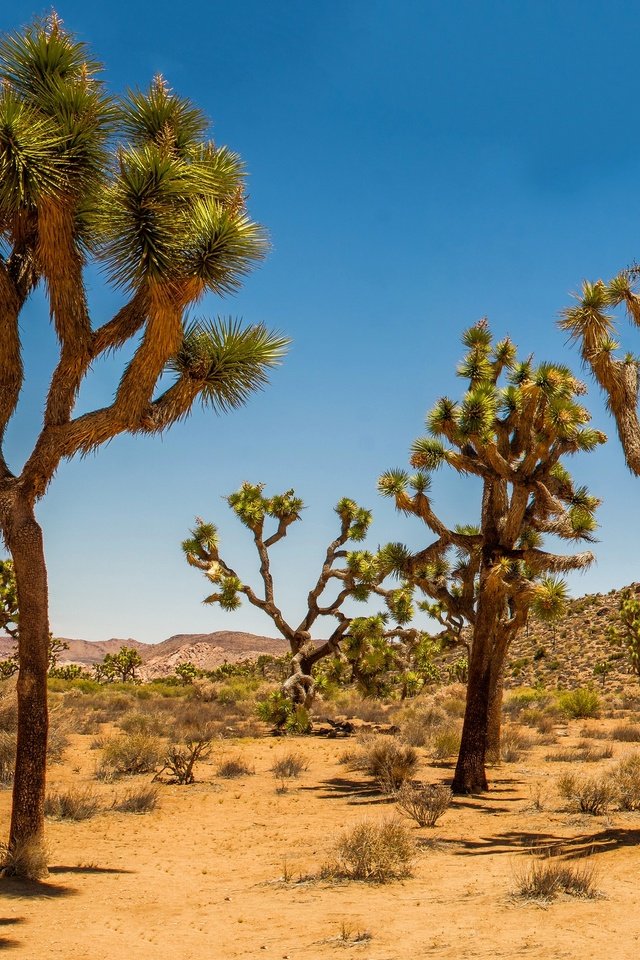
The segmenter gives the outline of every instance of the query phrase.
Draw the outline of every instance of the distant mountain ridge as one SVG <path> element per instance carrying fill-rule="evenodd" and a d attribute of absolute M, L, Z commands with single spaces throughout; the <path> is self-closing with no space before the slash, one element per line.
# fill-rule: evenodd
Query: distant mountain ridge
<path fill-rule="evenodd" d="M 172 673 L 178 663 L 189 661 L 199 668 L 207 670 L 215 669 L 224 663 L 256 658 L 264 653 L 279 657 L 289 650 L 288 644 L 281 638 L 271 638 L 238 631 L 219 631 L 208 634 L 177 634 L 155 644 L 146 644 L 131 638 L 114 638 L 104 641 L 92 641 L 60 637 L 70 647 L 60 655 L 59 664 L 75 663 L 89 669 L 104 659 L 105 655 L 116 653 L 123 646 L 134 647 L 139 653 L 143 661 L 141 674 L 145 680 Z M 8 656 L 13 651 L 14 643 L 10 637 L 0 636 L 0 659 Z"/>

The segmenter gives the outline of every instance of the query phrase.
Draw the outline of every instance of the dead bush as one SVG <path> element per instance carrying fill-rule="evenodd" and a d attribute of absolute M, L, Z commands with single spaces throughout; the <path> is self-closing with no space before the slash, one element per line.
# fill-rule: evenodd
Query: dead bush
<path fill-rule="evenodd" d="M 322 875 L 328 877 L 384 883 L 394 879 L 409 876 L 412 862 L 415 856 L 416 845 L 406 826 L 396 818 L 390 818 L 376 823 L 370 820 L 363 821 L 346 830 L 337 841 L 334 859 L 323 868 Z"/>
<path fill-rule="evenodd" d="M 612 788 L 617 802 L 621 810 L 632 811 L 640 810 L 640 754 L 633 754 L 623 759 L 620 763 L 611 773 Z"/>
<path fill-rule="evenodd" d="M 8 785 L 12 783 L 14 775 L 16 752 L 16 733 L 0 730 L 0 785 Z"/>
<path fill-rule="evenodd" d="M 214 731 L 206 723 L 204 726 L 190 731 L 181 743 L 173 743 L 165 754 L 163 760 L 163 765 L 153 779 L 165 779 L 169 783 L 187 785 L 195 782 L 194 767 L 197 762 L 207 760 L 211 754 L 214 737 Z M 168 777 L 161 776 L 166 772 Z"/>
<path fill-rule="evenodd" d="M 291 751 L 275 760 L 270 769 L 276 779 L 281 780 L 298 778 L 302 772 L 308 770 L 308 760 L 304 755 L 296 751 Z"/>
<path fill-rule="evenodd" d="M 361 739 L 359 747 L 352 755 L 349 764 L 350 768 L 363 772 L 376 779 L 385 792 L 393 793 L 406 781 L 411 779 L 415 772 L 419 762 L 419 755 L 414 747 L 401 741 L 395 737 L 387 735 L 375 735 Z"/>
<path fill-rule="evenodd" d="M 45 815 L 53 819 L 60 820 L 81 821 L 89 819 L 97 813 L 100 807 L 98 798 L 90 788 L 81 788 L 73 787 L 67 790 L 52 791 L 45 796 Z"/>
<path fill-rule="evenodd" d="M 595 869 L 592 863 L 588 861 L 580 864 L 569 864 L 547 856 L 542 859 L 534 858 L 529 865 L 516 878 L 516 887 L 515 894 L 520 898 L 548 902 L 563 894 L 580 898 L 594 898 L 599 895 L 595 887 Z"/>
<path fill-rule="evenodd" d="M 623 723 L 615 726 L 611 732 L 611 737 L 615 740 L 626 742 L 640 742 L 640 725 L 633 723 Z"/>
<path fill-rule="evenodd" d="M 452 796 L 451 788 L 442 784 L 435 785 L 417 784 L 405 782 L 395 795 L 395 800 L 402 811 L 422 827 L 434 827 L 439 819 L 451 804 Z"/>
<path fill-rule="evenodd" d="M 127 813 L 144 814 L 150 812 L 156 808 L 158 801 L 158 789 L 150 786 L 130 789 L 120 798 L 113 801 L 112 809 L 118 812 Z"/>
<path fill-rule="evenodd" d="M 241 757 L 237 757 L 229 758 L 219 764 L 216 771 L 216 775 L 221 778 L 232 779 L 255 774 L 255 769 L 249 766 Z"/>
<path fill-rule="evenodd" d="M 571 806 L 585 813 L 593 815 L 600 815 L 606 812 L 614 798 L 613 788 L 608 778 L 579 778 L 569 772 L 560 778 L 557 785 L 560 795 L 569 801 Z"/>

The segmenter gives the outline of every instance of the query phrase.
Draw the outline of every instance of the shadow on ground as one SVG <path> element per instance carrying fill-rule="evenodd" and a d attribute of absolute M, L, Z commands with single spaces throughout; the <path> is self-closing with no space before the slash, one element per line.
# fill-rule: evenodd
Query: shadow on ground
<path fill-rule="evenodd" d="M 490 855 L 502 853 L 514 854 L 518 852 L 557 856 L 562 859 L 569 860 L 607 852 L 624 847 L 640 846 L 640 829 L 611 828 L 570 837 L 563 837 L 548 833 L 524 832 L 512 831 L 474 839 L 459 840 L 455 852 L 464 855 Z"/>

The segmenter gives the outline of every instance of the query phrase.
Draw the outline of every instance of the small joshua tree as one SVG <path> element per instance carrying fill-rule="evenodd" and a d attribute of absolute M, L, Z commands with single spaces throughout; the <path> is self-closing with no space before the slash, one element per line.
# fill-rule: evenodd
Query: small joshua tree
<path fill-rule="evenodd" d="M 312 673 L 314 665 L 324 658 L 338 653 L 343 643 L 352 647 L 392 637 L 399 646 L 415 643 L 421 636 L 420 631 L 407 627 L 413 616 L 412 591 L 405 583 L 393 589 L 382 586 L 391 569 L 384 554 L 361 549 L 346 550 L 346 544 L 363 542 L 371 522 L 371 513 L 348 498 L 341 499 L 335 508 L 339 523 L 339 533 L 327 548 L 320 573 L 307 598 L 307 611 L 297 626 L 289 624 L 276 600 L 270 557 L 270 549 L 285 537 L 290 526 L 299 520 L 303 504 L 292 490 L 270 497 L 264 496 L 262 484 L 244 483 L 240 489 L 225 499 L 243 525 L 252 533 L 260 564 L 261 594 L 246 584 L 219 553 L 217 527 L 200 519 L 182 546 L 188 562 L 202 571 L 216 589 L 203 602 L 220 605 L 224 610 L 235 610 L 240 606 L 242 596 L 267 615 L 290 645 L 292 655 L 290 676 L 283 682 L 282 693 L 295 705 L 308 709 L 314 698 L 316 686 Z M 381 597 L 387 609 L 382 614 L 366 618 L 349 617 L 342 608 L 348 599 L 367 601 L 372 595 Z M 315 644 L 310 633 L 322 617 L 336 621 L 327 640 Z M 336 590 L 332 597 L 325 599 L 326 593 L 335 584 Z M 268 535 L 264 525 L 273 524 L 273 531 Z"/>
<path fill-rule="evenodd" d="M 470 384 L 460 402 L 443 397 L 428 415 L 427 424 L 431 436 L 414 441 L 410 463 L 419 471 L 412 476 L 401 470 L 388 471 L 378 482 L 382 493 L 394 497 L 398 510 L 418 516 L 436 537 L 430 545 L 414 555 L 400 545 L 390 548 L 394 567 L 440 605 L 444 616 L 470 625 L 471 635 L 467 697 L 461 746 L 453 784 L 455 792 L 471 793 L 487 789 L 485 762 L 492 716 L 496 727 L 502 688 L 502 675 L 509 644 L 526 622 L 530 606 L 545 586 L 537 582 L 546 575 L 587 567 L 594 559 L 590 551 L 563 557 L 541 549 L 545 533 L 570 541 L 591 540 L 595 526 L 594 511 L 598 502 L 584 487 L 576 488 L 560 459 L 577 451 L 589 451 L 605 440 L 604 434 L 587 426 L 590 416 L 578 400 L 585 390 L 566 367 L 547 363 L 534 367 L 532 358 L 518 362 L 514 345 L 507 339 L 495 344 L 486 320 L 480 321 L 462 336 L 467 353 L 457 373 Z M 431 471 L 444 465 L 479 478 L 483 486 L 478 526 L 449 528 L 434 512 L 428 495 Z"/>
<path fill-rule="evenodd" d="M 108 683 L 116 681 L 138 683 L 137 669 L 144 662 L 136 649 L 123 645 L 116 654 L 106 654 L 101 664 L 96 665 L 94 672 L 96 680 L 102 683 Z"/>

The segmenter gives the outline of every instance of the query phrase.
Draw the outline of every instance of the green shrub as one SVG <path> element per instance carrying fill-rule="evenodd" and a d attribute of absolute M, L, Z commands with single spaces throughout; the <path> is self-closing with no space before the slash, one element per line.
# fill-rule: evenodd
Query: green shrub
<path fill-rule="evenodd" d="M 455 726 L 447 726 L 437 731 L 432 738 L 432 755 L 435 760 L 445 760 L 455 756 L 459 753 L 461 742 L 461 731 L 459 727 Z"/>
<path fill-rule="evenodd" d="M 156 737 L 142 733 L 133 733 L 111 737 L 105 741 L 101 762 L 96 772 L 99 779 L 109 780 L 120 776 L 142 774 L 154 771 L 162 756 L 162 742 Z"/>
<path fill-rule="evenodd" d="M 600 698 L 597 692 L 593 688 L 585 687 L 569 691 L 565 691 L 560 694 L 558 698 L 559 707 L 566 716 L 572 719 L 587 718 L 594 718 L 599 716 L 601 705 Z"/>

